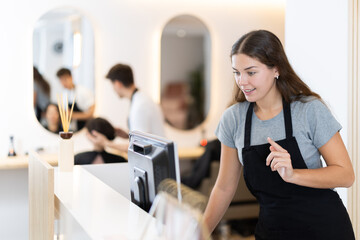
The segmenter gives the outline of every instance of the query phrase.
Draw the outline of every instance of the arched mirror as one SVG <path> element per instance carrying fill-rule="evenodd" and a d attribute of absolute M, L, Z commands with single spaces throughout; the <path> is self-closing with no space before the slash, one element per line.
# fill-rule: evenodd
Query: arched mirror
<path fill-rule="evenodd" d="M 203 122 L 208 113 L 210 104 L 211 56 L 211 43 L 210 34 L 204 23 L 196 17 L 188 15 L 181 15 L 170 20 L 163 29 L 161 40 L 161 105 L 167 122 L 175 128 L 185 130 L 195 128 Z"/>
<path fill-rule="evenodd" d="M 57 133 L 62 130 L 59 114 L 57 107 L 58 100 L 62 95 L 64 104 L 67 100 L 70 107 L 75 97 L 75 103 L 70 130 L 77 131 L 81 129 L 84 125 L 86 120 L 92 116 L 95 107 L 94 100 L 94 40 L 92 27 L 89 21 L 80 13 L 76 10 L 72 9 L 57 9 L 46 13 L 36 22 L 33 33 L 33 61 L 34 83 L 34 111 L 39 122 L 47 129 L 52 132 Z"/>

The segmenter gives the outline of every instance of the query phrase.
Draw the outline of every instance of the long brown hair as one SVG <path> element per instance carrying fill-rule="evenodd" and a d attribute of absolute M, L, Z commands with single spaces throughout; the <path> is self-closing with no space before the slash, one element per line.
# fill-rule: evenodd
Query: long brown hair
<path fill-rule="evenodd" d="M 33 70 L 33 76 L 34 82 L 36 82 L 43 91 L 49 98 L 50 95 L 50 86 L 49 84 L 43 77 L 39 72 L 37 68 L 34 65 Z"/>
<path fill-rule="evenodd" d="M 276 80 L 276 86 L 279 91 L 286 102 L 290 103 L 291 101 L 302 100 L 304 96 L 312 96 L 316 98 L 321 99 L 319 95 L 311 90 L 300 78 L 295 72 L 291 66 L 288 60 L 280 40 L 271 32 L 264 30 L 258 30 L 247 33 L 234 43 L 231 52 L 231 56 L 238 54 L 243 54 L 256 59 L 270 68 L 277 67 L 280 76 Z M 236 84 L 234 95 L 235 102 L 242 102 L 246 101 L 245 95 L 243 93 Z"/>

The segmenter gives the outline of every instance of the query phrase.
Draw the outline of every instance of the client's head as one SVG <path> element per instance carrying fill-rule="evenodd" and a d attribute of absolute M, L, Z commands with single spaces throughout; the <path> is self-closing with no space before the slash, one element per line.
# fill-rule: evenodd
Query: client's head
<path fill-rule="evenodd" d="M 98 118 L 89 119 L 86 123 L 85 127 L 89 132 L 90 133 L 94 130 L 102 134 L 109 140 L 113 140 L 115 137 L 115 130 L 113 126 L 105 119 L 101 118 L 98 117 Z"/>
<path fill-rule="evenodd" d="M 46 125 L 45 127 L 52 132 L 57 133 L 63 129 L 61 129 L 60 120 L 60 115 L 59 110 L 57 105 L 53 103 L 49 103 L 46 107 L 45 112 Z"/>

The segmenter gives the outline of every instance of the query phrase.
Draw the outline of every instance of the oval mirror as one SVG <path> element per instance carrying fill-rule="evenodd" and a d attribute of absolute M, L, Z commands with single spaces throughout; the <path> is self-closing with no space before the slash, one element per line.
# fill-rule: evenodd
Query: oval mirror
<path fill-rule="evenodd" d="M 195 128 L 203 122 L 208 113 L 210 104 L 211 56 L 211 41 L 208 29 L 203 22 L 194 16 L 186 15 L 181 15 L 170 20 L 163 29 L 161 40 L 161 104 L 166 121 L 172 126 L 178 129 L 186 130 Z"/>
<path fill-rule="evenodd" d="M 44 14 L 36 23 L 33 34 L 33 62 L 34 84 L 34 110 L 37 118 L 41 125 L 50 131 L 56 133 L 62 130 L 58 107 L 58 98 L 63 97 L 64 107 L 67 103 L 71 106 L 75 96 L 75 101 L 70 130 L 77 131 L 83 127 L 87 119 L 92 117 L 94 110 L 94 85 L 94 40 L 92 27 L 88 20 L 76 10 L 70 9 L 56 9 Z"/>

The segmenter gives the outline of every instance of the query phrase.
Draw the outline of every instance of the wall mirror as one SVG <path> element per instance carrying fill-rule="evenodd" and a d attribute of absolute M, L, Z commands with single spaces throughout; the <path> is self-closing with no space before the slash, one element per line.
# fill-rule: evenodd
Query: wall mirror
<path fill-rule="evenodd" d="M 200 125 L 204 120 L 208 113 L 210 104 L 211 62 L 211 42 L 209 30 L 202 21 L 195 17 L 190 15 L 181 15 L 170 20 L 165 26 L 162 33 L 161 42 L 161 104 L 167 123 L 177 129 L 187 130 L 192 129 Z"/>
<path fill-rule="evenodd" d="M 34 110 L 37 118 L 41 125 L 50 131 L 57 134 L 61 128 L 58 109 L 57 111 L 58 96 L 63 96 L 63 101 L 66 105 L 66 95 L 69 104 L 72 104 L 74 96 L 76 96 L 74 111 L 72 121 L 70 125 L 70 130 L 75 131 L 79 130 L 83 127 L 86 120 L 91 117 L 94 109 L 94 93 L 95 89 L 94 78 L 94 36 L 92 27 L 89 21 L 80 13 L 76 10 L 72 9 L 56 9 L 46 13 L 36 22 L 33 33 L 33 54 L 34 88 Z"/>

